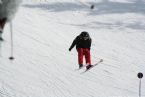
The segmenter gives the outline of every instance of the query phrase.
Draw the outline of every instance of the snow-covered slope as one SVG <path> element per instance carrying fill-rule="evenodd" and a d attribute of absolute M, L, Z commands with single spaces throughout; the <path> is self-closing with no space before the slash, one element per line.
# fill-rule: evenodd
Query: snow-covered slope
<path fill-rule="evenodd" d="M 125 0 L 81 0 L 32 0 L 24 0 L 17 13 L 13 21 L 14 43 L 14 54 L 15 60 L 11 61 L 7 58 L 10 56 L 10 31 L 9 24 L 7 24 L 4 30 L 4 34 L 3 34 L 5 41 L 0 43 L 0 97 L 111 97 L 115 96 L 126 97 L 138 97 L 138 92 L 139 80 L 136 73 L 141 72 L 145 73 L 145 59 L 144 61 L 145 53 L 145 5 L 145 1 Z M 99 58 L 103 58 L 104 62 L 100 64 L 88 72 L 84 74 L 79 74 L 86 69 L 85 68 L 81 70 L 77 71 L 78 66 L 77 63 L 77 53 L 75 48 L 70 52 L 67 50 L 76 36 L 82 32 L 80 31 L 88 31 L 93 41 L 91 51 L 92 63 L 96 63 Z M 145 96 L 145 80 L 142 78 L 142 96 Z M 95 4 L 95 9 L 91 10 L 88 5 L 92 5 L 90 4 Z"/>

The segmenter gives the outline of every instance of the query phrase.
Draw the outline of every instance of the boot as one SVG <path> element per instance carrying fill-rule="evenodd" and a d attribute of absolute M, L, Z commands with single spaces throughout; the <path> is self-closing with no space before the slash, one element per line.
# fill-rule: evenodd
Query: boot
<path fill-rule="evenodd" d="M 79 64 L 79 68 L 80 70 L 83 66 L 83 64 Z"/>
<path fill-rule="evenodd" d="M 94 65 L 87 65 L 86 68 L 88 70 Z"/>

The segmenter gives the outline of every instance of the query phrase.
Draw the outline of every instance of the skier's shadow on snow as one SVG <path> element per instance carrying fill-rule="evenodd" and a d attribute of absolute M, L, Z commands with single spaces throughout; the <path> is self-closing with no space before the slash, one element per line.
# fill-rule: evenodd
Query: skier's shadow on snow
<path fill-rule="evenodd" d="M 113 2 L 109 2 L 111 1 L 104 0 L 104 2 L 97 3 L 93 2 L 88 2 L 90 5 L 93 4 L 95 5 L 95 7 L 94 11 L 87 10 L 89 15 L 94 15 L 105 14 L 120 13 L 136 13 L 145 14 L 145 2 L 144 2 L 141 0 L 135 2 L 129 3 Z M 33 4 L 25 4 L 22 6 L 26 7 L 31 8 L 39 8 L 45 10 L 47 10 L 51 12 L 56 12 L 71 11 L 79 11 L 83 10 L 84 12 L 84 9 L 88 9 L 89 7 L 82 4 L 75 2 L 77 3 L 62 2 L 64 3 L 59 2 L 55 3 L 50 3 L 52 4 L 45 2 L 47 3 Z"/>

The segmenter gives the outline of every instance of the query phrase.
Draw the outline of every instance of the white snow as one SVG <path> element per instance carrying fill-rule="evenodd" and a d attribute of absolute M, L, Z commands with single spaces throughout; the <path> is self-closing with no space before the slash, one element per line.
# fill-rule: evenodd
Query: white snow
<path fill-rule="evenodd" d="M 23 0 L 23 3 L 20 7 L 13 21 L 14 43 L 14 55 L 15 59 L 11 62 L 8 58 L 10 55 L 10 31 L 9 22 L 5 27 L 3 36 L 5 40 L 4 42 L 0 42 L 0 97 L 138 97 L 139 93 L 139 80 L 136 75 L 140 72 L 145 73 L 145 4 L 144 0 L 97 0 L 80 0 L 33 0 Z M 104 63 L 100 64 L 88 72 L 83 74 L 79 74 L 85 70 L 85 68 L 81 70 L 77 71 L 78 66 L 77 59 L 77 53 L 75 47 L 70 53 L 68 50 L 73 40 L 82 31 L 88 31 L 93 41 L 91 51 L 92 64 L 96 63 L 99 58 L 104 59 Z M 145 81 L 143 77 L 142 82 L 142 89 L 141 93 L 142 97 L 145 96 Z M 93 10 L 89 9 L 85 4 L 89 5 L 94 4 L 96 8 Z"/>

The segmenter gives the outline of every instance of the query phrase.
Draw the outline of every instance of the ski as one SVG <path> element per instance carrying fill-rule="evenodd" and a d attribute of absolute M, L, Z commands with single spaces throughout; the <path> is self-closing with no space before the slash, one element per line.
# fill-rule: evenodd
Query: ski
<path fill-rule="evenodd" d="M 103 62 L 103 59 L 100 59 L 98 62 L 88 69 L 87 69 L 80 74 L 82 74 L 88 71 L 93 68 L 99 64 Z"/>

